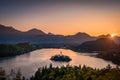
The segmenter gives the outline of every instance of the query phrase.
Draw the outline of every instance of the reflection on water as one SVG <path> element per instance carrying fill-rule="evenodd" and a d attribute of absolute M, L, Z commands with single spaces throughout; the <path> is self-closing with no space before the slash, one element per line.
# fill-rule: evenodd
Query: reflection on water
<path fill-rule="evenodd" d="M 6 71 L 10 71 L 12 69 L 18 70 L 20 68 L 23 75 L 27 76 L 28 77 L 34 74 L 34 73 L 38 68 L 46 65 L 49 66 L 50 63 L 54 64 L 52 65 L 55 66 L 60 66 L 69 64 L 74 66 L 75 65 L 80 65 L 78 64 L 85 65 L 95 68 L 103 68 L 107 66 L 109 64 L 113 67 L 115 67 L 115 65 L 110 62 L 106 61 L 102 59 L 97 58 L 89 56 L 86 55 L 90 54 L 92 53 L 80 53 L 69 50 L 63 49 L 38 49 L 40 50 L 36 50 L 26 54 L 20 55 L 15 57 L 11 57 L 2 59 L 0 59 L 0 67 L 3 67 Z M 65 63 L 53 62 L 50 60 L 49 60 L 51 56 L 61 53 L 59 52 L 62 51 L 62 54 L 67 55 L 71 58 L 72 58 L 72 61 L 68 62 L 70 63 Z"/>

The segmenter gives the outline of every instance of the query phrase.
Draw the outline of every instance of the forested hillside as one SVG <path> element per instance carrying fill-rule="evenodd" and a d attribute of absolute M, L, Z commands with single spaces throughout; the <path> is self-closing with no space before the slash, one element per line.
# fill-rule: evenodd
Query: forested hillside
<path fill-rule="evenodd" d="M 19 71 L 15 74 L 14 75 L 15 71 L 14 73 L 12 69 L 11 72 L 11 74 L 7 77 L 6 78 L 6 74 L 8 74 L 7 72 L 5 75 L 5 70 L 1 68 L 0 69 L 0 80 L 7 80 L 9 76 L 10 78 L 11 76 L 12 80 L 120 80 L 120 68 L 118 66 L 115 68 L 111 68 L 111 67 L 109 64 L 106 68 L 100 69 L 94 69 L 90 67 L 84 66 L 86 65 L 82 66 L 81 65 L 77 66 L 71 66 L 67 65 L 66 67 L 63 66 L 59 68 L 60 67 L 52 67 L 52 64 L 50 64 L 50 65 L 47 69 L 47 66 L 43 67 L 38 69 L 34 75 L 35 76 L 30 76 L 32 77 L 28 79 L 23 76 L 25 75 L 21 75 L 20 71 L 18 70 Z M 12 76 L 13 75 L 15 76 Z"/>

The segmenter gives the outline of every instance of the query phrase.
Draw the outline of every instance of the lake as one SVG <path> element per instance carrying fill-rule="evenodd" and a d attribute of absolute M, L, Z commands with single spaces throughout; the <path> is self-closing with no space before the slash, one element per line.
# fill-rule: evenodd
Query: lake
<path fill-rule="evenodd" d="M 86 65 L 93 68 L 104 68 L 109 64 L 113 67 L 117 66 L 116 65 L 110 62 L 99 58 L 94 57 L 90 56 L 95 54 L 89 53 L 85 53 L 75 52 L 71 50 L 67 49 L 55 49 L 49 48 L 51 49 L 41 49 L 33 51 L 29 53 L 24 54 L 17 56 L 14 57 L 0 58 L 0 67 L 2 67 L 7 71 L 5 72 L 10 72 L 11 69 L 17 70 L 20 69 L 22 73 L 25 77 L 29 77 L 33 75 L 37 70 L 38 68 L 46 65 L 49 66 L 50 63 L 52 63 L 54 67 L 57 66 L 59 66 L 60 68 L 60 66 L 69 64 L 73 66 L 76 65 L 78 66 L 79 64 L 82 65 Z M 55 55 L 60 53 L 61 50 L 63 55 L 64 54 L 70 57 L 71 58 L 73 58 L 71 59 L 73 60 L 68 63 L 53 62 L 50 60 L 51 56 Z"/>

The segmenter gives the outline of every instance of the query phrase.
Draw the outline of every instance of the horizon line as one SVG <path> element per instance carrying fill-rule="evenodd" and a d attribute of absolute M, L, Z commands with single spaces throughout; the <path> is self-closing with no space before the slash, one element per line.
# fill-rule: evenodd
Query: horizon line
<path fill-rule="evenodd" d="M 113 34 L 109 33 L 97 35 L 92 35 L 86 32 L 81 31 L 77 32 L 74 32 L 74 34 L 63 34 L 57 33 L 53 33 L 49 31 L 50 32 L 46 32 L 41 29 L 37 28 L 31 28 L 27 30 L 22 30 L 15 28 L 15 26 L 6 25 L 2 24 L 0 24 L 1 25 L 5 27 L 12 27 L 12 28 L 21 32 L 27 32 L 34 29 L 39 30 L 45 33 L 45 34 L 49 34 L 50 33 L 54 35 L 59 35 L 68 36 L 75 35 L 79 33 L 84 33 L 92 37 L 98 37 L 103 35 L 104 36 L 115 34 L 117 33 L 111 33 Z M 120 35 L 118 34 L 115 36 L 120 37 Z"/>

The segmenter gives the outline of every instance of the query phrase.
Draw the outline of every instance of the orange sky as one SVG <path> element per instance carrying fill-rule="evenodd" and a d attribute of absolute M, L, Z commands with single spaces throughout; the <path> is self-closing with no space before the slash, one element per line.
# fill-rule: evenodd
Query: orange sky
<path fill-rule="evenodd" d="M 114 6 L 108 5 L 99 6 L 83 5 L 52 5 L 46 6 L 42 5 L 44 6 L 37 6 L 30 8 L 26 9 L 23 11 L 14 15 L 5 17 L 5 19 L 3 15 L 3 19 L 0 19 L 1 24 L 11 26 L 15 26 L 13 27 L 19 30 L 26 31 L 32 28 L 37 28 L 42 30 L 47 33 L 50 32 L 54 33 L 55 34 L 60 34 L 67 35 L 74 34 L 78 32 L 85 32 L 91 35 L 95 36 L 103 34 L 110 34 L 115 33 L 119 35 L 120 35 L 120 7 L 118 6 L 112 5 Z"/>

